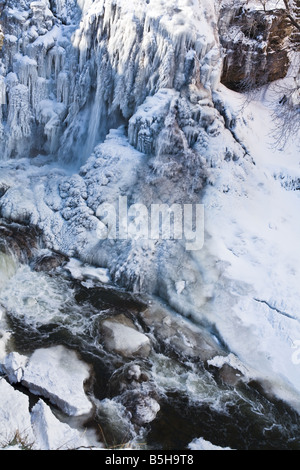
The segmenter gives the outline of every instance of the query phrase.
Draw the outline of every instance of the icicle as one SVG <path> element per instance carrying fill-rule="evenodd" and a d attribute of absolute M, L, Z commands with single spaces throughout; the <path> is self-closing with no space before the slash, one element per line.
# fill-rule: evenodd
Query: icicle
<path fill-rule="evenodd" d="M 0 106 L 6 104 L 6 86 L 4 77 L 0 76 Z"/>

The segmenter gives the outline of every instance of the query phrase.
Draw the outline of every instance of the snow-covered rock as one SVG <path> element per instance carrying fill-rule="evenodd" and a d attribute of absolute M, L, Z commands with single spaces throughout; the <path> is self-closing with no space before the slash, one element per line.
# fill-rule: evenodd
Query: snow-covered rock
<path fill-rule="evenodd" d="M 24 372 L 25 367 L 28 361 L 28 358 L 16 352 L 10 352 L 0 363 L 0 372 L 7 377 L 8 381 L 12 384 L 16 383 L 21 382 Z"/>
<path fill-rule="evenodd" d="M 158 412 L 160 411 L 159 394 L 154 382 L 151 377 L 151 373 L 146 371 L 137 358 L 134 362 L 127 364 L 115 371 L 110 379 L 109 385 L 110 393 L 115 396 L 115 400 L 122 404 L 130 414 L 131 420 L 135 425 L 142 426 L 153 421 L 156 417 Z"/>
<path fill-rule="evenodd" d="M 160 410 L 160 406 L 158 402 L 153 398 L 149 396 L 136 396 L 133 393 L 132 401 L 132 405 L 130 410 L 133 415 L 133 421 L 137 424 L 141 426 L 145 425 L 152 422 L 156 418 L 158 413 Z"/>
<path fill-rule="evenodd" d="M 146 357 L 150 354 L 151 346 L 150 339 L 143 333 L 137 330 L 132 322 L 123 315 L 118 315 L 118 316 L 106 319 L 101 324 L 103 332 L 105 345 L 108 349 L 113 351 L 126 357 Z"/>
<path fill-rule="evenodd" d="M 84 388 L 84 383 L 90 376 L 90 367 L 78 358 L 76 353 L 67 349 L 62 346 L 51 347 L 53 348 L 37 349 L 31 356 L 25 369 L 22 382 L 24 386 L 28 387 L 31 392 L 49 399 L 54 404 L 61 408 L 67 415 L 74 416 L 89 414 L 92 410 L 93 406 L 86 394 Z"/>
<path fill-rule="evenodd" d="M 210 442 L 202 438 L 196 438 L 188 445 L 188 449 L 193 450 L 210 450 L 214 451 L 219 450 L 217 451 L 228 450 L 232 450 L 231 448 L 227 447 L 222 447 L 214 445 Z"/>
<path fill-rule="evenodd" d="M 41 398 L 36 405 L 32 408 L 31 415 L 31 419 L 32 427 L 35 438 L 35 448 L 42 450 L 73 450 L 81 447 L 88 447 L 89 444 L 84 434 L 84 430 L 80 431 L 73 429 L 67 424 L 60 421 L 55 417 L 50 408 Z"/>
<path fill-rule="evenodd" d="M 101 448 L 101 443 L 97 443 L 93 440 L 89 441 L 84 429 L 78 429 L 72 428 L 67 424 L 57 419 L 47 404 L 41 399 L 35 404 L 31 411 L 29 409 L 29 399 L 27 395 L 14 389 L 5 379 L 0 378 L 0 450 L 22 450 L 26 449 L 41 450 L 71 450 L 79 448 Z"/>
<path fill-rule="evenodd" d="M 4 330 L 0 330 L 0 360 L 1 360 L 6 357 L 7 351 L 7 342 L 8 344 L 10 337 L 11 339 L 11 333 Z"/>
<path fill-rule="evenodd" d="M 31 418 L 29 410 L 29 400 L 27 396 L 16 390 L 4 379 L 0 377 L 0 447 L 4 447 L 16 440 L 29 447 L 34 443 L 34 437 L 31 426 Z"/>

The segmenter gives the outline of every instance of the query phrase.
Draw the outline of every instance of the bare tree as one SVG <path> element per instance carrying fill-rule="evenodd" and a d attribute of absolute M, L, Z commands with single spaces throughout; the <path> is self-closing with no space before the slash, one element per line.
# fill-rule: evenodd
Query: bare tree
<path fill-rule="evenodd" d="M 294 72 L 292 71 L 287 79 L 280 84 L 276 84 L 275 90 L 276 92 L 276 96 L 279 97 L 278 102 L 274 102 L 273 111 L 273 117 L 274 129 L 272 133 L 272 137 L 274 142 L 274 146 L 282 150 L 290 140 L 296 140 L 297 145 L 300 147 L 300 66 L 299 53 L 295 58 L 295 62 L 293 66 Z"/>
<path fill-rule="evenodd" d="M 286 16 L 294 27 L 299 31 L 300 31 L 300 4 L 299 0 L 298 1 L 292 0 L 283 0 L 285 7 L 285 14 Z"/>
<path fill-rule="evenodd" d="M 283 149 L 291 139 L 297 140 L 300 147 L 300 33 L 300 0 L 280 0 L 271 7 L 276 9 L 276 13 L 284 17 L 293 29 L 290 37 L 285 46 L 289 50 L 290 66 L 288 76 L 278 84 L 274 86 L 273 120 L 274 126 L 272 136 L 275 148 Z M 264 12 L 271 12 L 269 0 L 257 0 L 261 4 Z M 255 96 L 250 85 L 246 83 L 246 90 L 247 102 L 251 101 L 251 96 Z"/>

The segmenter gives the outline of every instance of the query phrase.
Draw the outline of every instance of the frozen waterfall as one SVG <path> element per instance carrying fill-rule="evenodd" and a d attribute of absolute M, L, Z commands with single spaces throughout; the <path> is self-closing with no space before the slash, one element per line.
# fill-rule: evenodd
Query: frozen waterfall
<path fill-rule="evenodd" d="M 211 92 L 219 82 L 221 70 L 220 48 L 216 31 L 216 18 L 213 3 L 187 0 L 166 3 L 159 0 L 148 2 L 137 0 L 128 4 L 121 1 L 101 0 L 75 2 L 71 0 L 51 2 L 51 8 L 48 0 L 30 2 L 25 0 L 18 9 L 13 0 L 8 0 L 0 17 L 4 36 L 3 55 L 1 61 L 2 128 L 1 158 L 32 156 L 39 152 L 51 153 L 58 160 L 81 165 L 91 153 L 95 145 L 103 141 L 109 129 L 127 122 L 146 98 L 165 88 L 181 90 L 184 85 L 195 84 Z"/>

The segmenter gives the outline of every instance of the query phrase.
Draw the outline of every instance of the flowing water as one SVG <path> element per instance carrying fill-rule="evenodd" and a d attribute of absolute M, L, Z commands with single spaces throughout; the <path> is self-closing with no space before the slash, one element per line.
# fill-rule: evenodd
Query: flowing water
<path fill-rule="evenodd" d="M 100 440 L 111 446 L 131 441 L 145 449 L 185 449 L 194 438 L 202 437 L 216 445 L 238 449 L 300 449 L 299 427 L 300 423 L 299 415 L 282 402 L 272 401 L 261 393 L 257 384 L 239 383 L 235 386 L 230 386 L 221 381 L 216 374 L 198 361 L 181 358 L 172 351 L 167 352 L 148 330 L 153 346 L 152 352 L 148 358 L 134 360 L 151 376 L 150 384 L 161 407 L 154 421 L 140 427 L 132 422 L 130 413 L 121 399 L 113 379 L 131 360 L 122 358 L 106 350 L 103 346 L 99 332 L 99 322 L 104 318 L 122 313 L 138 318 L 138 313 L 147 307 L 142 299 L 135 299 L 129 294 L 114 287 L 95 283 L 88 285 L 72 278 L 64 267 L 51 272 L 35 272 L 29 264 L 21 264 L 12 255 L 0 253 L 0 304 L 6 312 L 2 317 L 1 329 L 12 333 L 7 349 L 30 355 L 35 349 L 60 344 L 77 351 L 83 360 L 93 365 L 94 379 L 89 386 L 96 408 L 95 415 L 85 426 L 96 429 Z"/>

